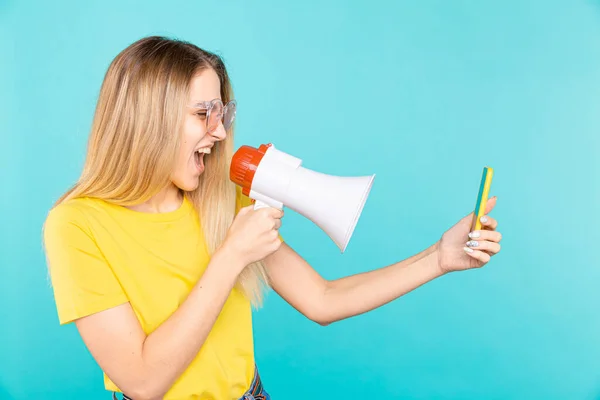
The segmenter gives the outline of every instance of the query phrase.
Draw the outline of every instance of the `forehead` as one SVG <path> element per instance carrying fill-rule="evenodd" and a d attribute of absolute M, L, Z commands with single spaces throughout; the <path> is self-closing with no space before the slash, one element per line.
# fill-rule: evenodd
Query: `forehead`
<path fill-rule="evenodd" d="M 193 77 L 190 83 L 190 97 L 189 99 L 191 104 L 212 100 L 216 98 L 221 98 L 220 89 L 220 82 L 217 73 L 212 69 L 205 69 Z"/>

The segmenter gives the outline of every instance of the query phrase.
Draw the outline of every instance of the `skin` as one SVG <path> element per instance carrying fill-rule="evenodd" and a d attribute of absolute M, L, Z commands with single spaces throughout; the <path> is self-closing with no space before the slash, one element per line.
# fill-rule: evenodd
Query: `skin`
<path fill-rule="evenodd" d="M 252 206 L 242 208 L 234 220 L 223 244 L 215 253 L 203 275 L 194 287 L 186 300 L 174 314 L 149 335 L 145 335 L 129 303 L 124 304 L 77 320 L 76 325 L 86 345 L 100 366 L 125 393 L 136 400 L 161 399 L 193 359 L 203 344 L 235 283 L 238 276 L 250 262 L 264 260 L 275 291 L 292 306 L 309 319 L 324 325 L 373 310 L 432 280 L 450 272 L 483 267 L 500 249 L 501 234 L 496 231 L 497 221 L 487 215 L 495 206 L 497 200 L 494 196 L 487 203 L 486 219 L 477 239 L 479 245 L 471 252 L 465 251 L 473 214 L 468 214 L 443 234 L 439 241 L 414 256 L 385 267 L 331 281 L 325 279 L 288 245 L 280 241 L 278 233 L 283 215 L 281 210 L 266 208 L 254 210 Z M 171 184 L 150 200 L 131 208 L 144 212 L 165 212 L 177 209 L 182 201 L 179 189 L 193 190 L 203 169 L 198 170 L 193 159 L 194 149 L 213 145 L 226 137 L 222 124 L 213 132 L 206 132 L 206 121 L 192 107 L 187 111 L 181 148 Z M 220 98 L 219 78 L 213 70 L 206 70 L 192 79 L 189 104 Z"/>

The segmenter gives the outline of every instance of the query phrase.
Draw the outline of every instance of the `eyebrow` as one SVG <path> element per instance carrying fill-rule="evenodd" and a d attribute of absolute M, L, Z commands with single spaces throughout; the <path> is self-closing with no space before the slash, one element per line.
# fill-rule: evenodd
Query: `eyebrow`
<path fill-rule="evenodd" d="M 190 106 L 195 108 L 202 107 L 207 107 L 210 102 L 211 101 L 199 101 L 195 102 Z"/>
<path fill-rule="evenodd" d="M 190 106 L 193 107 L 206 107 L 213 99 L 209 100 L 205 100 L 199 101 L 192 102 L 194 103 Z M 221 98 L 219 97 L 218 97 L 219 99 Z"/>

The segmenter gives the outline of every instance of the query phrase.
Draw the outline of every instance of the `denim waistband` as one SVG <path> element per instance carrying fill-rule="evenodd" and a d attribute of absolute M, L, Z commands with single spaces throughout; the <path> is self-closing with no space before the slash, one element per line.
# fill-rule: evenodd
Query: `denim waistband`
<path fill-rule="evenodd" d="M 246 392 L 239 400 L 270 400 L 270 396 L 263 387 L 257 367 L 255 365 L 255 370 L 253 380 L 249 388 Z"/>
<path fill-rule="evenodd" d="M 249 389 L 238 400 L 271 400 L 270 396 L 263 386 L 257 367 L 255 365 L 255 370 L 253 379 Z M 128 395 L 123 394 L 123 400 L 136 400 L 126 396 Z M 118 400 L 117 396 L 115 392 L 113 392 L 113 400 Z"/>

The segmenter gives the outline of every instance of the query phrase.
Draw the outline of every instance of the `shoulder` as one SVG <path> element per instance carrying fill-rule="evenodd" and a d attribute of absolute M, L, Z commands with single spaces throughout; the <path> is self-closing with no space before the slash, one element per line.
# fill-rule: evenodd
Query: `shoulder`
<path fill-rule="evenodd" d="M 102 208 L 106 207 L 101 200 L 90 198 L 77 198 L 68 200 L 55 206 L 48 213 L 44 225 L 44 230 L 52 232 L 62 231 L 66 228 L 71 228 L 76 227 L 89 234 L 90 217 L 99 212 Z"/>
<path fill-rule="evenodd" d="M 67 260 L 72 260 L 77 254 L 83 253 L 89 254 L 97 250 L 94 248 L 95 242 L 88 216 L 89 210 L 88 200 L 84 199 L 73 199 L 61 203 L 55 206 L 50 210 L 42 227 L 42 234 L 43 246 L 49 261 L 53 259 L 55 266 L 68 265 Z"/>

